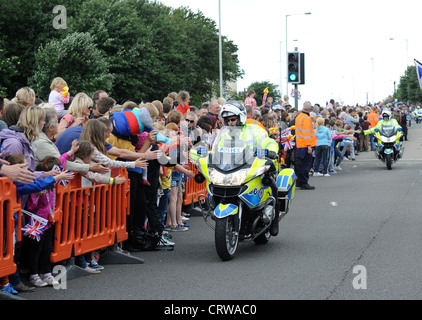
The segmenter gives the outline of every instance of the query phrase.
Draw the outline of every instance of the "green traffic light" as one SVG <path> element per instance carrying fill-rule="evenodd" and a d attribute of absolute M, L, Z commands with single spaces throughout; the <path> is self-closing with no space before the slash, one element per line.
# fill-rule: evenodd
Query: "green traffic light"
<path fill-rule="evenodd" d="M 297 75 L 295 74 L 290 74 L 289 79 L 292 81 L 296 81 L 297 77 Z"/>

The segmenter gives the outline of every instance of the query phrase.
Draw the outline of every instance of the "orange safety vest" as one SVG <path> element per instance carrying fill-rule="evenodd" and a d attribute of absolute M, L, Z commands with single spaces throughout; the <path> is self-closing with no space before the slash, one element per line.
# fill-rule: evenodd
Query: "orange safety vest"
<path fill-rule="evenodd" d="M 295 121 L 296 148 L 305 148 L 309 146 L 313 147 L 317 145 L 317 140 L 315 132 L 312 121 L 308 114 L 301 112 L 297 117 Z"/>
<path fill-rule="evenodd" d="M 246 123 L 247 124 L 253 124 L 258 125 L 265 130 L 267 129 L 262 125 L 262 123 L 258 121 L 251 118 L 247 118 Z"/>
<path fill-rule="evenodd" d="M 368 120 L 370 123 L 370 127 L 368 128 L 371 128 L 376 127 L 379 121 L 379 117 L 377 113 L 373 110 L 372 109 L 368 116 Z"/>

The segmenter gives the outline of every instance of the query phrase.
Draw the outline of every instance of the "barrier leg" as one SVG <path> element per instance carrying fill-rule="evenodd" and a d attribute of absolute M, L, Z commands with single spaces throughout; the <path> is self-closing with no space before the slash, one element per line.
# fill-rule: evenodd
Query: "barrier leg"
<path fill-rule="evenodd" d="M 116 243 L 115 245 L 105 248 L 106 252 L 101 254 L 99 263 L 102 265 L 111 264 L 143 264 L 144 260 L 141 258 L 130 255 L 130 253 L 122 250 Z"/>
<path fill-rule="evenodd" d="M 0 291 L 0 300 L 27 300 L 23 298 L 18 296 L 19 295 L 8 294 Z"/>
<path fill-rule="evenodd" d="M 84 270 L 75 264 L 75 257 L 73 256 L 65 261 L 66 275 L 66 280 L 71 280 L 90 275 L 91 273 L 85 270 Z"/>

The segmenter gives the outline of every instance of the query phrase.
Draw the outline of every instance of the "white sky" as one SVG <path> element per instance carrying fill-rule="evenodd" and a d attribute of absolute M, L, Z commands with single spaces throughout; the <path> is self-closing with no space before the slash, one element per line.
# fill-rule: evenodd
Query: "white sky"
<path fill-rule="evenodd" d="M 299 86 L 302 98 L 299 102 L 300 110 L 304 101 L 309 100 L 313 104 L 318 103 L 322 105 L 331 98 L 349 105 L 374 101 L 380 101 L 393 94 L 395 81 L 397 87 L 407 65 L 414 65 L 413 58 L 422 61 L 422 43 L 420 29 L 421 22 L 419 9 L 422 5 L 418 0 L 356 0 L 352 1 L 336 0 L 221 0 L 221 33 L 238 46 L 238 56 L 240 67 L 246 72 L 242 79 L 238 79 L 238 92 L 256 81 L 269 81 L 280 86 L 282 94 L 286 94 L 286 15 L 290 15 L 288 19 L 288 51 L 293 51 L 295 47 L 305 54 L 306 62 L 306 84 Z M 215 20 L 219 29 L 219 0 L 158 0 L 169 7 L 187 6 L 195 12 L 199 10 L 206 16 Z M 293 86 L 289 85 L 289 95 Z M 311 11 L 311 15 L 303 14 Z"/>

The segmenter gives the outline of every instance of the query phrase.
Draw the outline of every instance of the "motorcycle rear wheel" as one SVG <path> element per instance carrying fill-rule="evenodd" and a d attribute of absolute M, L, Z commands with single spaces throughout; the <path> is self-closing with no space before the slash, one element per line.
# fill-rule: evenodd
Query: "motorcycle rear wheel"
<path fill-rule="evenodd" d="M 216 220 L 215 231 L 215 244 L 217 252 L 219 256 L 223 261 L 227 261 L 233 259 L 238 246 L 239 236 L 238 223 L 236 223 L 237 215 L 232 215 L 225 218 Z"/>

